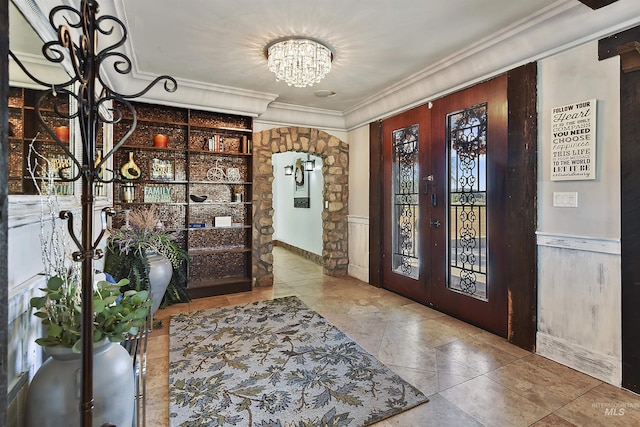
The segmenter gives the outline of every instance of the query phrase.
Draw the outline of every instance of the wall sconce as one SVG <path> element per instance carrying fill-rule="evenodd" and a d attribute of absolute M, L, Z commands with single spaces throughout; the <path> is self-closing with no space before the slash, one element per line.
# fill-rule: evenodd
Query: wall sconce
<path fill-rule="evenodd" d="M 307 160 L 305 163 L 305 170 L 308 171 L 313 171 L 315 168 L 315 160 Z"/>
<path fill-rule="evenodd" d="M 284 167 L 285 175 L 289 176 L 292 175 L 293 175 L 293 165 L 287 165 Z"/>

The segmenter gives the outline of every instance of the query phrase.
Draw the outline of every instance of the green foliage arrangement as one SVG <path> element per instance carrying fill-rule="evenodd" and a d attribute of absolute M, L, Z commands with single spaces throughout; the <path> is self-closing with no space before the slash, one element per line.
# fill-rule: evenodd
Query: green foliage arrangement
<path fill-rule="evenodd" d="M 33 297 L 30 301 L 30 305 L 35 311 L 35 316 L 40 319 L 45 327 L 45 336 L 37 339 L 36 343 L 43 346 L 57 346 L 69 348 L 78 353 L 81 349 L 82 297 L 82 285 L 80 275 L 80 264 L 72 261 L 72 252 L 68 245 L 69 239 L 65 238 L 64 228 L 60 218 L 60 208 L 57 196 L 56 183 L 52 174 L 37 178 L 34 169 L 29 169 L 34 184 L 38 190 L 41 202 L 40 237 L 44 274 L 47 280 L 46 287 L 40 289 L 45 295 Z M 144 327 L 152 303 L 147 290 L 130 289 L 129 278 L 114 284 L 102 279 L 93 284 L 93 342 L 98 342 L 106 338 L 113 342 L 122 342 L 128 333 L 137 333 L 137 328 Z M 36 157 L 46 165 L 50 165 L 47 158 L 34 151 Z"/>
<path fill-rule="evenodd" d="M 111 229 L 106 251 L 105 270 L 117 280 L 127 278 L 133 284 L 137 285 L 131 289 L 139 290 L 150 290 L 148 254 L 155 253 L 165 256 L 171 262 L 173 269 L 173 274 L 164 296 L 162 306 L 182 302 L 188 302 L 189 298 L 186 292 L 186 265 L 189 261 L 188 253 L 176 242 L 176 233 L 166 230 L 161 222 L 156 206 L 132 211 L 131 210 L 127 225 L 118 229 Z"/>
<path fill-rule="evenodd" d="M 70 348 L 75 352 L 81 352 L 81 287 L 75 275 L 69 279 L 64 279 L 58 276 L 51 276 L 48 281 L 46 288 L 41 288 L 45 295 L 32 298 L 29 305 L 36 310 L 35 316 L 41 319 L 47 336 L 36 339 L 36 343 L 43 346 L 59 346 Z M 129 332 L 135 333 L 137 329 L 143 327 L 152 302 L 147 291 L 128 290 L 122 293 L 120 289 L 129 284 L 129 280 L 125 279 L 114 284 L 106 281 L 98 281 L 94 288 L 93 303 L 94 311 L 93 334 L 93 342 L 98 342 L 106 338 L 113 342 L 123 342 Z"/>

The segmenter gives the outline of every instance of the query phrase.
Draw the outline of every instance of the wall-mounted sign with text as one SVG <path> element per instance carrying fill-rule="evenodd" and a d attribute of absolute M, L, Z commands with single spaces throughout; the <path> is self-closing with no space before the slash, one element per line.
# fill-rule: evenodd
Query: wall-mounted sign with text
<path fill-rule="evenodd" d="M 552 121 L 551 168 L 551 181 L 568 180 L 587 180 L 596 178 L 596 99 L 594 99 L 553 108 L 551 116 Z"/>
<path fill-rule="evenodd" d="M 172 202 L 173 198 L 172 196 L 173 192 L 173 188 L 165 186 L 145 186 L 144 189 L 144 195 L 143 199 L 144 203 L 168 203 Z"/>

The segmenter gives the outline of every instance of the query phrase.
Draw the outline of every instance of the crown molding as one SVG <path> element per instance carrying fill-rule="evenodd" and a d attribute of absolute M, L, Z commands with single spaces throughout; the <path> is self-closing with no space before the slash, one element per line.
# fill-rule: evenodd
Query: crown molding
<path fill-rule="evenodd" d="M 48 61 L 41 56 L 28 53 L 14 51 L 13 52 L 27 69 L 35 76 L 45 78 L 54 82 L 64 82 L 68 80 L 69 76 L 66 72 L 60 65 Z M 32 81 L 18 66 L 11 57 L 9 60 L 9 84 L 12 86 L 23 87 L 41 90 L 44 88 Z"/>
<path fill-rule="evenodd" d="M 160 88 L 155 88 L 144 97 L 148 101 L 239 114 L 250 115 L 265 123 L 311 126 L 339 130 L 351 130 L 376 120 L 385 118 L 485 80 L 529 62 L 536 61 L 582 44 L 622 31 L 640 23 L 640 2 L 632 0 L 620 0 L 603 9 L 594 11 L 573 0 L 559 0 L 530 17 L 514 23 L 452 55 L 370 97 L 344 112 L 318 109 L 274 102 L 278 95 L 192 81 L 178 81 L 179 90 L 169 96 Z M 125 53 L 132 59 L 133 69 L 129 81 L 123 84 L 134 90 L 147 84 L 152 79 L 137 69 L 135 57 L 129 40 L 124 45 Z M 127 25 L 127 18 L 124 13 L 123 0 L 101 3 L 104 12 L 120 17 Z"/>
<path fill-rule="evenodd" d="M 165 91 L 162 84 L 152 87 L 150 91 L 138 99 L 141 101 L 183 107 L 193 108 L 224 113 L 245 115 L 256 117 L 264 112 L 270 104 L 277 98 L 276 94 L 253 91 L 181 79 L 177 79 L 178 85 L 176 92 L 169 93 Z M 112 80 L 119 93 L 134 93 L 145 87 L 157 77 L 149 74 L 132 72 L 127 78 L 118 80 L 118 75 L 112 75 Z"/>
<path fill-rule="evenodd" d="M 345 131 L 344 115 L 338 111 L 308 107 L 278 102 L 273 102 L 268 107 L 256 120 L 266 125 L 281 126 L 293 126 L 312 127 L 336 131 Z"/>
<path fill-rule="evenodd" d="M 485 39 L 404 80 L 393 85 L 344 112 L 346 128 L 350 130 L 423 104 L 495 76 L 524 64 L 542 59 L 591 41 L 628 29 L 640 23 L 640 2 L 619 1 L 602 10 L 594 11 L 572 0 L 559 0 L 541 11 L 533 18 L 520 21 Z"/>
<path fill-rule="evenodd" d="M 264 112 L 270 103 L 276 99 L 279 95 L 263 92 L 253 91 L 226 86 L 206 83 L 183 79 L 176 79 L 178 84 L 177 91 L 169 94 L 159 85 L 154 87 L 139 100 L 149 102 L 157 102 L 173 106 L 194 108 L 225 113 L 247 115 L 255 117 Z M 147 85 L 158 76 L 139 71 L 135 52 L 132 48 L 132 34 L 128 33 L 127 38 L 122 48 L 124 52 L 132 61 L 132 69 L 125 79 L 118 79 L 117 73 L 107 71 L 116 87 L 121 93 L 136 92 Z M 129 22 L 123 6 L 123 0 L 115 0 L 101 4 L 102 13 L 113 15 L 122 20 L 126 28 L 129 28 Z"/>
<path fill-rule="evenodd" d="M 560 0 L 542 9 L 532 16 L 514 23 L 484 38 L 479 40 L 420 71 L 386 88 L 380 92 L 368 98 L 348 109 L 344 111 L 345 116 L 373 104 L 397 91 L 431 77 L 446 70 L 457 63 L 462 62 L 480 52 L 484 52 L 517 35 L 543 24 L 548 20 L 558 15 L 575 6 L 574 2 L 570 0 Z"/>

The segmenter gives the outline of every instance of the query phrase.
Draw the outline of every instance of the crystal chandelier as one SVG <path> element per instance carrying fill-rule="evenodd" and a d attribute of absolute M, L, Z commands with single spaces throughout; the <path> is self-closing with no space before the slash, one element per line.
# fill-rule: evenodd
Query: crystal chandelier
<path fill-rule="evenodd" d="M 321 80 L 328 74 L 331 69 L 331 63 L 333 59 L 333 55 L 330 49 L 326 46 L 314 40 L 303 38 L 290 38 L 282 40 L 271 42 L 266 48 L 269 70 L 275 73 L 276 77 L 276 81 L 284 81 L 290 86 L 301 87 L 311 86 Z"/>

